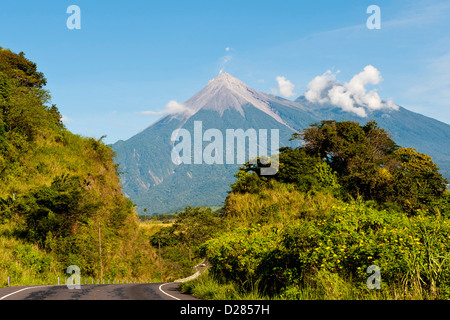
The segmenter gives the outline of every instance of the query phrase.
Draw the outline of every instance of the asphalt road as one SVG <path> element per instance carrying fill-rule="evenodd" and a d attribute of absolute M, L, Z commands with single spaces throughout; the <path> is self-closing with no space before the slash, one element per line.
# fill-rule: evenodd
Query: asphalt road
<path fill-rule="evenodd" d="M 178 283 L 147 283 L 145 284 L 116 284 L 94 285 L 81 285 L 81 289 L 69 289 L 64 285 L 27 286 L 23 286 L 0 288 L 0 300 L 198 300 L 190 295 L 181 293 L 178 287 Z"/>

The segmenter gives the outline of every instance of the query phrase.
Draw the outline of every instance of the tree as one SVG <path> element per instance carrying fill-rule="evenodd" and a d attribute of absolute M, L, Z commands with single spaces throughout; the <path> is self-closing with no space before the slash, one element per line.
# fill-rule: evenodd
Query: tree
<path fill-rule="evenodd" d="M 386 178 L 386 170 L 391 171 L 397 164 L 394 154 L 398 147 L 390 137 L 388 132 L 381 128 L 373 121 L 361 126 L 356 122 L 347 121 L 337 122 L 333 120 L 314 124 L 294 137 L 303 139 L 305 143 L 303 147 L 308 154 L 318 156 L 326 162 L 338 176 L 339 183 L 351 197 L 361 196 L 366 199 L 385 201 L 389 187 L 389 182 Z"/>
<path fill-rule="evenodd" d="M 159 244 L 164 247 L 170 247 L 182 245 L 186 245 L 189 250 L 189 260 L 191 260 L 192 255 L 197 249 L 199 245 L 210 239 L 218 232 L 220 224 L 220 218 L 213 213 L 210 208 L 202 207 L 192 207 L 188 206 L 182 211 L 177 214 L 175 223 L 170 227 L 163 228 L 152 236 L 150 240 L 151 244 L 156 248 Z"/>
<path fill-rule="evenodd" d="M 237 179 L 235 183 L 231 184 L 231 192 L 246 193 L 257 193 L 260 189 L 267 181 L 267 177 L 263 177 L 258 175 L 259 171 L 257 165 L 246 163 L 241 167 L 240 167 L 238 172 L 234 175 Z"/>
<path fill-rule="evenodd" d="M 339 184 L 343 187 L 344 191 L 353 198 L 360 197 L 366 200 L 374 200 L 380 203 L 396 203 L 405 211 L 411 213 L 419 209 L 424 209 L 444 194 L 447 181 L 443 178 L 438 169 L 429 156 L 418 152 L 414 149 L 400 147 L 390 138 L 390 134 L 372 121 L 362 126 L 355 122 L 345 121 L 340 122 L 332 121 L 322 121 L 321 123 L 312 125 L 300 134 L 296 134 L 293 138 L 302 138 L 305 143 L 303 148 L 307 154 L 318 156 L 326 162 L 337 175 Z"/>
<path fill-rule="evenodd" d="M 3 127 L 9 138 L 19 135 L 23 136 L 27 141 L 31 141 L 39 134 L 46 136 L 43 128 L 52 127 L 58 129 L 62 129 L 61 115 L 55 105 L 47 106 L 50 100 L 50 95 L 48 91 L 43 88 L 46 84 L 46 80 L 43 73 L 37 71 L 36 64 L 26 59 L 23 53 L 16 54 L 7 49 L 0 48 L 0 123 Z"/>
<path fill-rule="evenodd" d="M 14 79 L 22 85 L 26 87 L 42 88 L 46 85 L 47 81 L 42 72 L 38 72 L 36 64 L 26 58 L 23 52 L 16 54 L 9 50 L 4 48 L 0 47 L 0 71 L 6 74 L 9 78 Z"/>
<path fill-rule="evenodd" d="M 303 191 L 308 191 L 313 188 L 319 189 L 330 188 L 332 189 L 338 187 L 337 179 L 330 166 L 319 158 L 318 156 L 308 154 L 304 148 L 297 148 L 293 149 L 288 147 L 280 148 L 279 161 L 279 171 L 273 178 L 281 182 L 288 183 L 295 183 L 299 189 Z"/>
<path fill-rule="evenodd" d="M 92 216 L 99 207 L 99 203 L 91 202 L 88 196 L 88 192 L 83 186 L 82 180 L 78 177 L 65 175 L 57 178 L 52 182 L 51 186 L 43 186 L 35 188 L 18 200 L 17 207 L 17 212 L 25 217 L 27 228 L 27 237 L 43 247 L 49 235 L 57 239 L 62 239 L 74 235 L 78 224 L 86 223 L 88 218 Z"/>
<path fill-rule="evenodd" d="M 395 156 L 399 158 L 400 164 L 393 172 L 393 177 L 395 197 L 395 201 L 401 205 L 403 209 L 409 212 L 413 212 L 420 209 L 425 209 L 432 203 L 440 198 L 445 194 L 447 182 L 439 172 L 439 167 L 432 161 L 431 157 L 425 154 L 417 152 L 417 150 L 412 148 L 400 148 L 395 152 Z"/>
<path fill-rule="evenodd" d="M 304 148 L 298 148 L 280 147 L 278 157 L 279 167 L 278 172 L 272 176 L 261 176 L 261 167 L 266 166 L 257 161 L 253 163 L 246 162 L 235 175 L 237 180 L 231 187 L 231 192 L 250 193 L 257 193 L 266 183 L 272 179 L 285 183 L 295 184 L 298 189 L 304 191 L 308 191 L 312 189 L 328 189 L 333 192 L 338 186 L 337 177 L 332 171 L 331 167 L 317 156 L 309 155 Z"/>
<path fill-rule="evenodd" d="M 190 247 L 195 247 L 199 245 L 212 237 L 215 232 L 217 232 L 219 220 L 209 208 L 201 207 L 193 207 L 187 206 L 182 212 L 178 213 L 173 227 L 179 232 L 180 240 L 185 243 Z"/>

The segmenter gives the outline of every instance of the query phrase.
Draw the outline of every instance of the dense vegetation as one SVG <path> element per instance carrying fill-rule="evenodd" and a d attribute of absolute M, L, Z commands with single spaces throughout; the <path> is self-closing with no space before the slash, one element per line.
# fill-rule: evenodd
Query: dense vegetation
<path fill-rule="evenodd" d="M 23 53 L 16 54 L 7 49 L 0 48 L 0 285 L 4 285 L 9 275 L 13 284 L 46 282 L 55 283 L 57 276 L 64 276 L 65 269 L 72 264 L 79 265 L 83 277 L 133 279 L 151 279 L 156 276 L 156 254 L 138 227 L 138 223 L 131 200 L 124 198 L 119 182 L 117 167 L 113 162 L 114 152 L 100 140 L 78 136 L 67 130 L 61 121 L 61 116 L 55 105 L 50 105 L 50 94 L 44 87 L 47 81 L 42 73 L 37 71 L 36 64 L 26 59 Z"/>
<path fill-rule="evenodd" d="M 236 174 L 237 178 L 227 199 L 220 221 L 220 232 L 199 246 L 199 256 L 207 258 L 212 265 L 207 274 L 183 285 L 184 290 L 206 298 L 261 298 L 312 299 L 450 299 L 450 195 L 445 191 L 446 183 L 429 157 L 414 150 L 397 146 L 390 138 L 388 133 L 372 122 L 362 126 L 353 122 L 324 121 L 310 127 L 294 137 L 304 139 L 304 146 L 296 149 L 282 148 L 279 159 L 280 171 L 273 177 L 259 176 L 260 164 L 247 164 Z M 367 267 L 377 265 L 381 272 L 381 290 L 369 289 L 366 284 L 368 278 Z"/>
<path fill-rule="evenodd" d="M 210 208 L 200 207 L 188 207 L 174 216 L 175 220 L 170 226 L 162 227 L 157 231 L 150 234 L 150 242 L 154 248 L 157 248 L 164 262 L 164 273 L 169 274 L 176 278 L 182 278 L 193 274 L 192 267 L 201 261 L 199 251 L 201 244 L 217 235 L 220 230 L 222 223 L 218 212 L 213 212 Z"/>

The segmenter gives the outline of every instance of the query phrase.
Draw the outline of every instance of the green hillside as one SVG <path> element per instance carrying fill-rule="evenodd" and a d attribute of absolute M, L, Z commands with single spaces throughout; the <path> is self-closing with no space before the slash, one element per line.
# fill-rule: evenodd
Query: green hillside
<path fill-rule="evenodd" d="M 430 157 L 411 149 L 396 146 L 384 130 L 371 123 L 361 126 L 356 123 L 327 121 L 303 131 L 306 146 L 296 149 L 284 148 L 280 155 L 280 172 L 274 176 L 264 177 L 259 175 L 259 166 L 246 164 L 236 175 L 237 180 L 227 198 L 221 215 L 215 218 L 212 212 L 207 223 L 197 226 L 198 230 L 215 227 L 208 237 L 193 242 L 198 257 L 207 259 L 211 266 L 201 277 L 183 284 L 183 290 L 202 298 L 215 299 L 450 299 L 450 249 L 448 240 L 450 236 L 450 194 L 445 189 L 445 181 Z M 205 215 L 205 211 L 190 208 L 183 212 L 183 216 L 196 216 Z M 368 267 L 378 269 L 378 286 L 374 276 Z M 178 238 L 178 245 L 188 243 L 187 239 Z M 166 234 L 166 239 L 173 239 L 173 234 Z M 193 222 L 186 222 L 185 229 Z"/>
<path fill-rule="evenodd" d="M 154 250 L 143 243 L 132 201 L 123 197 L 116 166 L 113 161 L 114 152 L 99 139 L 85 138 L 68 131 L 61 121 L 61 116 L 55 105 L 50 105 L 50 93 L 45 88 L 46 80 L 43 74 L 37 71 L 36 64 L 26 59 L 23 53 L 16 54 L 0 47 L 0 285 L 4 285 L 9 275 L 13 284 L 48 281 L 63 273 L 68 266 L 74 264 L 81 268 L 82 276 L 128 279 L 151 278 L 156 276 L 152 273 Z"/>

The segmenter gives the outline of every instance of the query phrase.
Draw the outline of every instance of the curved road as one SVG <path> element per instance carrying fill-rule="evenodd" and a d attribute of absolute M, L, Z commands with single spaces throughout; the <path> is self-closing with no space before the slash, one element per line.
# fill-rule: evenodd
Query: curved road
<path fill-rule="evenodd" d="M 178 287 L 178 283 L 145 283 L 143 284 L 116 284 L 94 285 L 81 285 L 81 289 L 68 289 L 66 285 L 25 286 L 11 287 L 0 288 L 0 300 L 198 300 L 190 295 L 181 293 Z"/>

